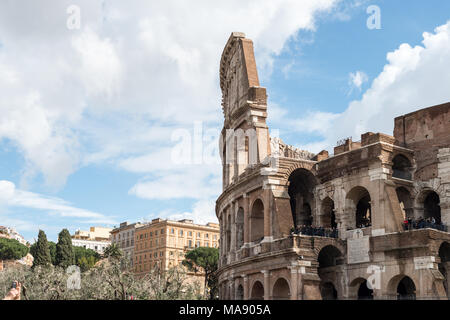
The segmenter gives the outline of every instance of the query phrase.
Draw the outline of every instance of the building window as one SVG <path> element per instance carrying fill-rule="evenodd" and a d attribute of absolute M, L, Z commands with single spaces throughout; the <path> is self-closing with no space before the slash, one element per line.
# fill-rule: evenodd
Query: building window
<path fill-rule="evenodd" d="M 188 243 L 188 247 L 191 248 L 192 248 L 192 240 L 189 240 Z"/>
<path fill-rule="evenodd" d="M 161 235 L 164 234 L 164 229 L 161 229 Z"/>
<path fill-rule="evenodd" d="M 197 237 L 201 237 L 201 233 L 199 232 L 197 232 Z"/>
<path fill-rule="evenodd" d="M 207 238 L 209 238 L 209 234 L 207 232 L 205 235 L 205 238 L 209 239 Z"/>
<path fill-rule="evenodd" d="M 175 233 L 175 229 L 173 227 L 171 230 L 171 234 L 174 234 Z"/>
<path fill-rule="evenodd" d="M 183 230 L 180 230 L 179 233 L 179 234 L 182 238 L 183 234 Z"/>
<path fill-rule="evenodd" d="M 196 244 L 196 248 L 200 247 L 200 241 L 197 241 Z"/>
<path fill-rule="evenodd" d="M 155 236 L 159 235 L 158 234 L 158 231 L 155 231 Z"/>
<path fill-rule="evenodd" d="M 192 231 L 189 231 L 188 234 L 189 237 L 192 237 Z"/>

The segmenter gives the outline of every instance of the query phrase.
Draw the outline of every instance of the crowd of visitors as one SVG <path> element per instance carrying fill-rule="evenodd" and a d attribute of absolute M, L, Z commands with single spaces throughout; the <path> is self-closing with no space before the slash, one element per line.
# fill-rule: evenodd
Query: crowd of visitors
<path fill-rule="evenodd" d="M 423 229 L 428 228 L 434 229 L 442 231 L 447 231 L 447 226 L 446 226 L 441 223 L 436 221 L 435 217 L 431 217 L 424 219 L 423 217 L 419 217 L 419 219 L 415 220 L 411 218 L 406 219 L 403 223 L 404 229 L 405 230 Z"/>
<path fill-rule="evenodd" d="M 304 226 L 297 227 L 294 231 L 295 234 L 311 236 L 315 236 L 333 238 L 338 238 L 338 230 L 335 228 L 313 227 L 315 226 L 302 225 Z"/>

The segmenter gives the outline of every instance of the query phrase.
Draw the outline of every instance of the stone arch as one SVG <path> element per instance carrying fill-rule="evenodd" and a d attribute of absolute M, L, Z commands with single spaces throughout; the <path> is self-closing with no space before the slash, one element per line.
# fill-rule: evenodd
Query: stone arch
<path fill-rule="evenodd" d="M 400 274 L 395 276 L 388 282 L 387 289 L 389 295 L 393 298 L 400 300 L 416 300 L 416 286 L 412 278 L 404 274 Z"/>
<path fill-rule="evenodd" d="M 346 196 L 345 204 L 346 208 L 345 207 L 347 222 L 347 229 L 350 230 L 358 228 L 370 227 L 372 223 L 372 219 L 371 198 L 369 191 L 365 188 L 361 186 L 356 186 L 349 191 Z"/>
<path fill-rule="evenodd" d="M 397 197 L 405 219 L 411 218 L 412 220 L 414 217 L 414 209 L 413 198 L 410 191 L 406 188 L 404 186 L 396 188 L 396 191 Z"/>
<path fill-rule="evenodd" d="M 343 255 L 341 250 L 336 247 L 332 245 L 325 245 L 320 251 L 317 256 L 318 266 L 317 272 L 321 281 L 320 286 L 320 290 L 323 300 L 332 300 L 337 298 L 337 290 L 333 283 L 339 283 L 339 267 L 337 267 L 343 263 Z"/>
<path fill-rule="evenodd" d="M 237 287 L 236 294 L 236 300 L 244 300 L 244 290 L 242 285 L 241 284 Z"/>
<path fill-rule="evenodd" d="M 291 292 L 289 282 L 283 277 L 279 277 L 276 281 L 273 286 L 272 293 L 272 299 L 275 300 L 289 300 L 290 298 Z"/>
<path fill-rule="evenodd" d="M 258 280 L 256 280 L 253 284 L 251 290 L 250 296 L 250 300 L 264 300 L 264 287 L 262 283 Z"/>
<path fill-rule="evenodd" d="M 392 177 L 401 179 L 406 180 L 412 180 L 412 163 L 410 159 L 406 156 L 400 153 L 394 156 L 392 162 Z"/>
<path fill-rule="evenodd" d="M 430 188 L 421 190 L 418 194 L 415 200 L 415 206 L 416 214 L 415 214 L 417 218 L 420 217 L 427 219 L 428 218 L 434 218 L 437 224 L 441 224 L 442 221 L 440 203 L 440 196 L 438 192 Z"/>
<path fill-rule="evenodd" d="M 314 190 L 317 184 L 317 180 L 311 171 L 301 168 L 295 170 L 290 174 L 288 192 L 290 199 L 291 211 L 295 226 L 309 225 L 307 226 L 313 225 L 313 212 L 315 212 L 315 207 Z"/>
<path fill-rule="evenodd" d="M 338 226 L 336 220 L 335 208 L 335 204 L 333 200 L 329 197 L 327 197 L 321 202 L 320 223 L 321 227 L 336 229 Z"/>
<path fill-rule="evenodd" d="M 231 230 L 232 222 L 231 217 L 231 213 L 229 213 L 227 214 L 226 225 L 226 248 L 227 252 L 230 252 L 232 250 L 231 245 L 231 234 L 232 234 Z"/>
<path fill-rule="evenodd" d="M 315 176 L 316 176 L 317 172 L 313 163 L 307 162 L 298 162 L 288 168 L 284 174 L 283 179 L 287 185 L 289 178 L 295 170 L 302 169 L 309 171 Z"/>
<path fill-rule="evenodd" d="M 323 300 L 337 300 L 338 296 L 338 293 L 335 286 L 332 281 L 328 281 L 326 282 L 322 282 L 320 285 L 320 291 L 322 299 Z"/>
<path fill-rule="evenodd" d="M 264 235 L 264 205 L 263 201 L 258 197 L 253 203 L 251 208 L 252 208 L 250 216 L 249 226 L 250 230 L 250 242 L 259 242 L 263 239 Z"/>
<path fill-rule="evenodd" d="M 244 209 L 240 206 L 237 211 L 235 219 L 236 231 L 236 249 L 240 249 L 244 243 Z"/>
<path fill-rule="evenodd" d="M 445 241 L 440 245 L 438 253 L 440 260 L 438 267 L 439 271 L 440 271 L 444 278 L 444 284 L 443 282 L 445 292 L 447 296 L 447 298 L 450 298 L 450 243 Z"/>
<path fill-rule="evenodd" d="M 363 300 L 373 300 L 373 290 L 368 287 L 368 283 L 366 279 L 361 277 L 359 277 L 350 282 L 349 290 L 350 296 L 352 299 Z"/>

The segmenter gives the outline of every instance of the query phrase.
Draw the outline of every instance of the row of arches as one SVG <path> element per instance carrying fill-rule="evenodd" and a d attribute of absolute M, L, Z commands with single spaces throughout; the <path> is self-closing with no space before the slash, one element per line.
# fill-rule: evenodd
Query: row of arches
<path fill-rule="evenodd" d="M 315 177 L 308 169 L 298 169 L 290 174 L 288 192 L 290 199 L 291 212 L 294 227 L 312 226 L 333 229 L 338 229 L 339 223 L 336 213 L 337 208 L 333 199 L 327 197 L 319 203 L 314 199 L 314 189 L 317 184 Z M 230 212 L 221 222 L 225 227 L 223 231 L 225 235 L 223 241 L 225 249 L 224 253 L 232 250 L 232 239 L 235 244 L 235 249 L 239 250 L 243 245 L 246 239 L 245 230 L 249 232 L 247 237 L 249 242 L 254 243 L 261 241 L 264 237 L 265 206 L 261 199 L 257 198 L 251 205 L 248 220 L 248 226 L 246 230 L 244 209 L 239 207 L 235 216 Z M 425 190 L 418 196 L 414 198 L 408 188 L 399 186 L 396 190 L 398 200 L 403 213 L 404 219 L 433 219 L 438 225 L 442 224 L 440 201 L 439 195 L 434 190 Z M 343 211 L 345 215 L 345 226 L 347 230 L 358 228 L 364 228 L 372 226 L 373 215 L 372 208 L 372 198 L 368 190 L 361 186 L 355 186 L 346 195 Z M 316 210 L 316 204 L 320 205 L 320 210 Z M 235 227 L 235 232 L 231 231 L 233 223 Z M 341 223 L 344 217 L 340 217 Z"/>
<path fill-rule="evenodd" d="M 337 300 L 339 296 L 338 291 L 333 282 L 329 278 L 327 273 L 334 272 L 333 268 L 340 266 L 343 262 L 343 256 L 340 250 L 334 246 L 330 245 L 325 247 L 319 252 L 318 259 L 319 264 L 318 271 L 319 276 L 322 280 L 320 287 L 320 293 L 323 300 Z M 395 298 L 399 300 L 415 300 L 417 297 L 417 288 L 412 278 L 404 274 L 395 276 L 388 282 L 386 290 L 391 296 L 391 298 Z M 374 292 L 366 278 L 357 278 L 348 284 L 351 298 L 362 300 L 374 300 Z M 445 279 L 444 283 L 445 293 L 449 298 L 448 283 L 448 275 L 450 264 L 450 243 L 444 241 L 439 248 L 439 271 L 443 274 Z M 284 277 L 279 277 L 272 286 L 271 299 L 276 300 L 287 300 L 291 298 L 291 290 L 289 282 Z M 265 295 L 265 289 L 263 283 L 259 280 L 254 281 L 250 290 L 249 297 L 252 300 L 263 300 Z M 244 290 L 242 285 L 239 285 L 236 292 L 236 299 L 240 300 L 244 299 Z"/>

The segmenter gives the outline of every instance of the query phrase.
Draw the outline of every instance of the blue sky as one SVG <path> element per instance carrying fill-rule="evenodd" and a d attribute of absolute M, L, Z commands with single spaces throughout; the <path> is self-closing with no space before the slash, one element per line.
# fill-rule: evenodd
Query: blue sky
<path fill-rule="evenodd" d="M 267 87 L 269 96 L 269 126 L 278 129 L 284 142 L 315 152 L 325 149 L 332 150 L 337 140 L 350 136 L 357 140 L 360 134 L 369 131 L 392 133 L 393 117 L 449 100 L 450 76 L 445 72 L 450 66 L 450 3 L 445 1 L 371 1 L 303 0 L 230 2 L 200 1 L 188 4 L 178 1 L 131 1 L 125 5 L 119 1 L 78 1 L 80 28 L 67 28 L 67 20 L 74 12 L 66 12 L 73 1 L 42 1 L 31 4 L 24 1 L 4 2 L 0 5 L 0 139 L 0 225 L 14 226 L 31 242 L 41 227 L 53 241 L 62 227 L 73 231 L 91 226 L 114 226 L 123 221 L 141 221 L 158 217 L 173 218 L 189 217 L 200 223 L 215 221 L 214 203 L 221 190 L 221 169 L 213 152 L 222 122 L 218 68 L 221 51 L 232 31 L 241 31 L 254 41 L 261 85 Z M 193 139 L 195 128 L 202 128 L 204 135 L 203 147 L 213 155 L 195 164 L 192 157 L 180 164 L 174 152 L 182 138 Z M 380 7 L 381 29 L 369 30 L 366 22 L 370 15 L 366 11 L 371 4 Z M 196 144 L 183 144 L 194 149 Z"/>

